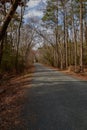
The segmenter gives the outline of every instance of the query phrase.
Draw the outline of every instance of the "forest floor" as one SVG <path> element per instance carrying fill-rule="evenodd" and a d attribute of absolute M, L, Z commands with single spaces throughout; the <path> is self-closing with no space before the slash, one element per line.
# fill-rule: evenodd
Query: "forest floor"
<path fill-rule="evenodd" d="M 25 88 L 24 90 L 25 86 L 26 85 L 30 83 L 32 78 L 32 74 L 34 70 L 34 69 L 33 65 L 29 70 L 25 71 L 24 73 L 20 75 L 21 74 L 17 75 L 8 75 L 10 76 L 6 79 L 7 80 L 3 79 L 1 84 L 0 85 L 0 130 L 6 130 L 11 129 L 11 130 L 15 128 L 17 126 L 22 124 L 22 119 L 20 119 L 20 115 L 23 105 L 25 97 L 24 96 Z"/>
<path fill-rule="evenodd" d="M 23 74 L 19 75 L 9 75 L 9 76 L 5 81 L 4 79 L 0 85 L 0 130 L 9 130 L 7 129 L 11 130 L 16 128 L 16 126 L 20 126 L 20 129 L 22 124 L 22 126 L 24 125 L 24 121 L 22 119 L 20 115 L 24 105 L 23 105 L 25 101 L 25 91 L 26 86 L 31 87 L 31 82 L 33 74 L 31 73 L 33 73 L 35 69 L 33 65 L 29 70 L 24 72 Z M 67 73 L 65 74 L 72 76 L 70 77 L 75 77 L 82 80 L 87 80 L 87 72 L 82 73 L 78 73 L 70 72 L 69 70 L 65 70 L 60 72 L 65 73 Z M 53 68 L 55 70 L 60 71 L 59 69 L 52 67 L 48 66 L 49 68 Z M 45 66 L 47 66 L 46 64 Z"/>
<path fill-rule="evenodd" d="M 56 67 L 54 67 L 44 64 L 46 66 L 53 69 L 57 70 L 61 72 L 69 75 L 73 77 L 75 77 L 82 80 L 87 80 L 87 69 L 86 67 L 83 73 L 76 73 L 73 71 L 68 70 L 70 69 L 63 70 L 59 69 Z"/>
<path fill-rule="evenodd" d="M 70 75 L 74 77 L 78 77 L 76 78 L 83 80 L 87 80 L 87 72 L 80 73 L 76 73 L 72 71 L 66 70 L 62 71 L 60 72 L 62 72 Z"/>

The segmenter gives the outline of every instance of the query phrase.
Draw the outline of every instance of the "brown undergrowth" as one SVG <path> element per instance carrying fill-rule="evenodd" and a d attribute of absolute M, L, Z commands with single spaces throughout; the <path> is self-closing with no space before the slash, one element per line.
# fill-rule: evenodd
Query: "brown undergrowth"
<path fill-rule="evenodd" d="M 87 82 L 87 72 L 84 71 L 83 73 L 76 73 L 72 71 L 66 70 L 62 71 L 60 72 L 62 72 L 72 76 L 82 80 L 86 80 Z"/>
<path fill-rule="evenodd" d="M 75 77 L 79 79 L 87 81 L 87 67 L 84 68 L 84 72 L 82 73 L 78 72 L 80 73 L 75 73 L 72 69 L 70 72 L 70 68 L 66 69 L 67 70 L 62 70 L 56 67 L 53 67 L 49 65 L 44 64 L 44 65 L 53 69 L 61 72 L 72 76 L 73 77 Z"/>
<path fill-rule="evenodd" d="M 32 78 L 32 74 L 34 71 L 34 66 L 31 67 L 22 74 L 21 75 L 17 75 L 11 76 L 13 78 L 11 78 L 8 80 L 7 80 L 0 85 L 0 90 L 5 90 L 0 93 L 0 130 L 10 130 L 15 129 L 15 128 L 23 123 L 21 117 L 20 119 L 21 110 L 22 110 L 25 97 L 24 96 L 25 90 L 25 86 L 30 84 Z"/>

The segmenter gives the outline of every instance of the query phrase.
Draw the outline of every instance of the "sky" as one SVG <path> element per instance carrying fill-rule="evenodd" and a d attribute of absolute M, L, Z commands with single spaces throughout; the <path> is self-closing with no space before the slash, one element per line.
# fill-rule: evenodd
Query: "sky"
<path fill-rule="evenodd" d="M 31 20 L 36 23 L 39 24 L 41 20 L 41 19 L 43 16 L 43 10 L 45 9 L 46 5 L 46 0 L 30 0 L 27 4 L 28 8 L 27 6 L 24 17 L 24 22 L 27 23 L 31 21 Z"/>
<path fill-rule="evenodd" d="M 41 23 L 42 23 L 41 19 L 43 16 L 43 12 L 46 7 L 46 1 L 48 0 L 29 0 L 29 3 L 28 1 L 27 5 L 24 16 L 24 20 L 25 24 L 29 24 L 27 23 L 31 24 L 33 20 L 34 28 L 39 27 L 37 28 L 41 30 L 43 27 L 41 27 Z M 39 46 L 41 46 L 39 44 L 43 42 L 41 41 L 43 41 L 42 38 L 38 39 L 37 37 L 35 40 L 35 42 L 39 40 L 39 42 L 37 42 L 38 44 L 36 44 L 34 48 L 32 48 L 36 50 L 38 47 Z"/>

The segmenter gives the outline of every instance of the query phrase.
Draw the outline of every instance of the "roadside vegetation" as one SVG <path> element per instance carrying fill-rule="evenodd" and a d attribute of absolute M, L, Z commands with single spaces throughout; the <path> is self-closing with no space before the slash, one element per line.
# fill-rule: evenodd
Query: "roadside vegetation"
<path fill-rule="evenodd" d="M 49 29 L 49 34 L 47 31 L 44 33 L 45 39 L 42 46 L 38 49 L 38 60 L 43 63 L 56 67 L 60 68 L 60 70 L 69 70 L 78 73 L 87 71 L 87 2 L 84 0 L 85 1 L 79 0 L 72 0 L 74 1 L 68 0 L 51 0 L 47 1 L 47 6 L 45 12 L 44 10 L 44 15 L 42 19 L 43 21 L 43 25 L 48 31 Z"/>
<path fill-rule="evenodd" d="M 30 83 L 32 75 L 31 73 L 32 73 L 34 69 L 33 68 L 34 52 L 32 48 L 34 47 L 33 38 L 34 40 L 34 31 L 28 27 L 29 26 L 23 24 L 23 17 L 26 6 L 26 3 L 29 1 L 13 0 L 0 0 L 0 130 L 4 130 L 13 129 L 17 127 L 15 126 L 21 125 L 22 122 L 20 118 L 20 111 L 22 110 L 22 106 L 24 98 L 25 76 L 26 78 L 26 85 Z"/>
<path fill-rule="evenodd" d="M 19 111 L 21 108 L 21 104 L 23 100 L 24 92 L 25 85 L 26 85 L 30 84 L 31 78 L 34 71 L 33 63 L 35 62 L 39 62 L 47 65 L 50 66 L 56 67 L 57 69 L 67 73 L 72 72 L 76 73 L 82 79 L 84 75 L 86 80 L 87 78 L 87 0 L 47 0 L 47 4 L 46 8 L 43 12 L 43 17 L 41 23 L 41 25 L 39 25 L 40 29 L 36 26 L 35 25 L 38 20 L 36 19 L 29 19 L 31 23 L 24 24 L 24 17 L 25 9 L 27 8 L 26 3 L 27 5 L 28 0 L 0 0 L 0 125 L 1 123 L 0 129 L 2 130 L 6 129 L 7 130 L 13 123 L 13 127 L 21 123 L 19 122 L 18 116 L 20 112 Z M 38 49 L 35 50 L 33 49 L 36 45 L 37 43 Z"/>

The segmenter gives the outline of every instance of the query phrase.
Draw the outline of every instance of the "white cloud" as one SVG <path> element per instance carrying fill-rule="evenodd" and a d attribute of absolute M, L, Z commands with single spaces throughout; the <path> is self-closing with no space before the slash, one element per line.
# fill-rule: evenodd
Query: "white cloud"
<path fill-rule="evenodd" d="M 39 5 L 37 4 L 41 1 L 39 0 L 31 0 L 27 3 L 28 7 L 30 7 L 31 8 L 37 5 Z"/>
<path fill-rule="evenodd" d="M 34 10 L 30 11 L 28 11 L 30 12 L 23 16 L 25 17 L 23 18 L 32 17 L 32 16 L 35 17 L 33 16 L 42 17 L 43 13 L 43 12 L 38 11 Z"/>
<path fill-rule="evenodd" d="M 40 21 L 43 16 L 43 9 L 45 8 L 46 4 L 46 0 L 30 0 L 27 4 L 28 7 L 27 7 L 25 12 L 24 19 L 25 22 L 29 21 L 30 18 L 35 18 L 33 19 L 37 18 L 39 23 L 39 21 Z"/>

